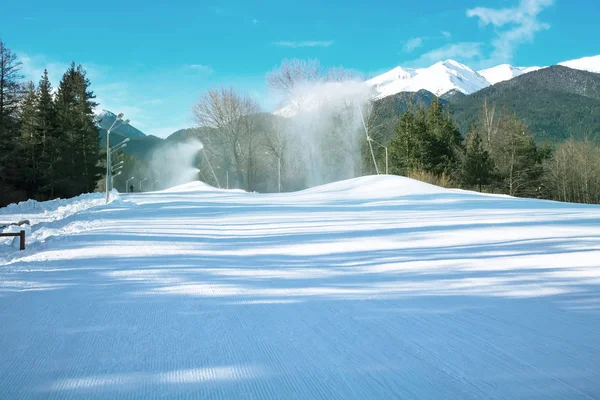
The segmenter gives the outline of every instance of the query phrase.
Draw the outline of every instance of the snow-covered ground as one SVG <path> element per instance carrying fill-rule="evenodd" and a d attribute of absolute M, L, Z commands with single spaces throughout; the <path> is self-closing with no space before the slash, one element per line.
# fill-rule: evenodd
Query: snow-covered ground
<path fill-rule="evenodd" d="M 600 399 L 600 208 L 441 189 L 404 178 L 383 176 L 354 179 L 291 194 L 264 195 L 220 190 L 196 183 L 161 192 L 125 195 L 105 206 L 99 193 L 71 200 L 0 208 L 0 222 L 12 222 L 26 217 L 33 222 L 26 252 L 19 252 L 3 241 L 0 250 L 0 399 L 152 399 L 156 398 L 227 399 Z"/>

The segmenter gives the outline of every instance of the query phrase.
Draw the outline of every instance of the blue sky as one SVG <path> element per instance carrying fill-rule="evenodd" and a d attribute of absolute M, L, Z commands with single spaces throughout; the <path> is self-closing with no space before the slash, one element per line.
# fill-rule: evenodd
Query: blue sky
<path fill-rule="evenodd" d="M 44 68 L 49 68 L 54 86 L 72 59 L 86 68 L 101 107 L 127 114 L 132 124 L 147 133 L 164 137 L 180 128 L 194 125 L 191 108 L 203 92 L 212 87 L 232 85 L 242 91 L 255 95 L 266 110 L 274 104 L 264 84 L 264 75 L 286 58 L 318 58 L 324 67 L 341 65 L 373 76 L 397 66 L 425 67 L 450 57 L 477 69 L 504 63 L 522 66 L 546 65 L 581 57 L 600 54 L 599 30 L 600 8 L 597 0 L 496 0 L 360 1 L 356 0 L 216 1 L 191 0 L 166 2 L 150 0 L 87 2 L 68 0 L 6 0 L 1 7 L 0 36 L 7 46 L 19 55 L 24 64 L 23 72 L 27 78 L 37 81 Z"/>

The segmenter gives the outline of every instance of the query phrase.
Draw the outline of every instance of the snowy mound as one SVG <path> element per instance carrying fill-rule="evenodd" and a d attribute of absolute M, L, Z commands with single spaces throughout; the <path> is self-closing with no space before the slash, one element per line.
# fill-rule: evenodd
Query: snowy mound
<path fill-rule="evenodd" d="M 191 182 L 175 186 L 168 189 L 162 190 L 162 192 L 194 192 L 211 191 L 218 190 L 218 189 L 204 182 L 200 181 Z"/>
<path fill-rule="evenodd" d="M 365 199 L 386 198 L 408 196 L 413 196 L 454 192 L 452 189 L 447 189 L 402 176 L 388 175 L 375 175 L 350 179 L 327 184 L 307 189 L 298 193 L 300 195 L 308 195 L 321 194 L 329 196 L 334 196 L 346 198 Z"/>

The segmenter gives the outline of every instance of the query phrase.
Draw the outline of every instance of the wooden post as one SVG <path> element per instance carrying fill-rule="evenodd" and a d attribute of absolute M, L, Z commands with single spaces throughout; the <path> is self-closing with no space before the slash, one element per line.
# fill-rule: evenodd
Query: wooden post
<path fill-rule="evenodd" d="M 21 251 L 25 250 L 25 232 L 26 231 L 22 230 L 20 232 L 20 249 Z"/>

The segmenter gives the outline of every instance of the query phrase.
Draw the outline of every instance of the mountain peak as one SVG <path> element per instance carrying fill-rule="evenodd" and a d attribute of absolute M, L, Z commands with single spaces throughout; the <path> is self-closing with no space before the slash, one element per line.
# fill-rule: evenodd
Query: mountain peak
<path fill-rule="evenodd" d="M 383 98 L 401 92 L 415 92 L 424 89 L 438 96 L 452 90 L 456 90 L 465 94 L 470 94 L 490 85 L 486 80 L 476 72 L 467 66 L 451 59 L 436 63 L 429 67 L 415 70 L 405 70 L 400 67 L 396 68 L 368 81 L 367 84 L 374 86 L 377 91 L 377 98 Z M 402 76 L 398 76 L 399 71 L 404 71 L 407 73 Z"/>
<path fill-rule="evenodd" d="M 597 56 L 592 56 L 568 61 L 557 64 L 564 66 L 574 69 L 582 70 L 596 73 L 600 73 L 600 55 L 595 55 Z"/>

